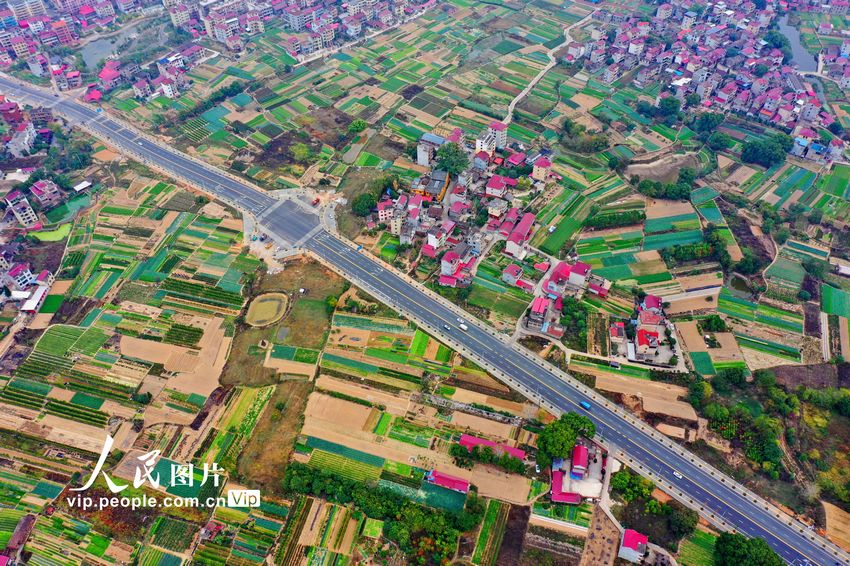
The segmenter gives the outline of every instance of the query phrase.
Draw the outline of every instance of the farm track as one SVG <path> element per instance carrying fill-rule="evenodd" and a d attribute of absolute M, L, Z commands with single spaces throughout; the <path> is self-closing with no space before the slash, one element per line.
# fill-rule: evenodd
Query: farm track
<path fill-rule="evenodd" d="M 595 13 L 595 10 L 580 20 L 572 24 L 564 30 L 564 41 L 560 44 L 550 49 L 547 53 L 550 63 L 540 71 L 536 77 L 513 99 L 509 105 L 507 114 L 503 122 L 508 126 L 512 121 L 514 112 L 516 105 L 530 93 L 537 84 L 557 63 L 557 59 L 554 55 L 557 51 L 573 41 L 570 34 L 571 30 L 589 21 Z"/>

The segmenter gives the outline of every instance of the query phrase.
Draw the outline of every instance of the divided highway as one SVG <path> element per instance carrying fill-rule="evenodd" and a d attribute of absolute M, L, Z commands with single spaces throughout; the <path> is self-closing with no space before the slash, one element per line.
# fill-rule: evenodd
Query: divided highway
<path fill-rule="evenodd" d="M 585 412 L 578 403 L 584 399 L 592 405 L 587 413 L 596 423 L 599 436 L 630 465 L 663 486 L 666 491 L 716 524 L 721 524 L 750 536 L 763 537 L 789 564 L 809 564 L 821 566 L 850 565 L 850 556 L 680 447 L 562 372 L 521 348 L 510 343 L 484 325 L 335 235 L 321 228 L 320 219 L 307 208 L 291 201 L 279 201 L 261 190 L 163 144 L 151 140 L 128 126 L 76 101 L 60 98 L 40 89 L 0 76 L 0 93 L 31 104 L 48 106 L 71 122 L 82 126 L 124 152 L 222 199 L 255 216 L 266 230 L 291 243 L 298 242 L 332 268 L 342 273 L 355 284 L 383 300 L 531 398 L 540 400 L 551 410 Z M 459 329 L 461 319 L 468 325 L 468 332 Z"/>

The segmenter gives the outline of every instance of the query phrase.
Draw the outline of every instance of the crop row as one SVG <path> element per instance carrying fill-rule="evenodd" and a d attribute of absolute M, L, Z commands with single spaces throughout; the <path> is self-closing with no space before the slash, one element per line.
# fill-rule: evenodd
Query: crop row
<path fill-rule="evenodd" d="M 34 393 L 12 389 L 6 386 L 0 395 L 0 399 L 8 403 L 39 411 L 44 402 L 44 396 Z"/>
<path fill-rule="evenodd" d="M 87 424 L 91 424 L 97 426 L 104 426 L 108 421 L 109 415 L 100 411 L 90 409 L 62 401 L 50 399 L 47 403 L 45 409 L 47 413 L 52 414 Z"/>
<path fill-rule="evenodd" d="M 162 283 L 162 289 L 171 294 L 182 297 L 196 300 L 200 302 L 215 304 L 230 307 L 241 307 L 244 301 L 240 294 L 213 287 L 178 279 L 168 278 Z"/>

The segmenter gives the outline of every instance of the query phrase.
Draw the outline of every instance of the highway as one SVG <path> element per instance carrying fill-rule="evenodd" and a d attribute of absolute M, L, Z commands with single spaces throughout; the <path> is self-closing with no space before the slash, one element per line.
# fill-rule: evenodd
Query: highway
<path fill-rule="evenodd" d="M 255 216 L 266 231 L 291 243 L 297 243 L 366 291 L 383 300 L 530 398 L 543 400 L 544 406 L 558 412 L 585 412 L 596 423 L 598 434 L 608 446 L 632 467 L 649 477 L 678 500 L 694 508 L 710 521 L 733 528 L 747 535 L 763 537 L 789 564 L 850 565 L 850 556 L 710 466 L 557 369 L 520 347 L 509 343 L 486 326 L 393 270 L 322 227 L 318 216 L 310 211 L 308 206 L 275 199 L 261 190 L 189 157 L 174 149 L 146 138 L 131 128 L 80 103 L 61 98 L 0 75 L 0 91 L 13 98 L 51 107 L 71 122 L 82 125 L 120 150 L 220 198 Z M 591 403 L 591 411 L 585 411 L 577 404 L 584 399 Z M 460 330 L 459 317 L 468 325 L 468 331 Z"/>

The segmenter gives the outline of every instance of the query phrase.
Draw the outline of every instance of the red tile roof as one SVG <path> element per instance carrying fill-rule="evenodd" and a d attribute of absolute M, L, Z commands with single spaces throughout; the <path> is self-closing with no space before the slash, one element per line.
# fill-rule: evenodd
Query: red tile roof
<path fill-rule="evenodd" d="M 564 472 L 558 470 L 552 472 L 551 500 L 556 503 L 579 504 L 582 498 L 580 494 L 565 492 L 563 490 L 563 484 Z"/>
<path fill-rule="evenodd" d="M 645 547 L 648 542 L 648 537 L 632 529 L 625 529 L 623 537 L 622 546 L 637 551 L 641 551 L 641 546 Z"/>
<path fill-rule="evenodd" d="M 476 446 L 489 446 L 496 452 L 501 451 L 521 460 L 525 458 L 526 454 L 524 450 L 506 445 L 507 444 L 501 444 L 482 438 L 466 434 L 462 434 L 458 444 L 466 448 L 470 451 Z"/>
<path fill-rule="evenodd" d="M 573 468 L 586 469 L 588 464 L 588 452 L 587 447 L 583 445 L 578 444 L 574 446 L 572 453 L 572 464 Z"/>
<path fill-rule="evenodd" d="M 513 277 L 519 277 L 522 273 L 520 266 L 512 263 L 507 266 L 503 271 L 503 274 L 507 274 Z"/>
<path fill-rule="evenodd" d="M 440 472 L 435 469 L 427 473 L 425 477 L 426 480 L 442 487 L 465 493 L 469 492 L 469 482 L 460 478 Z"/>

